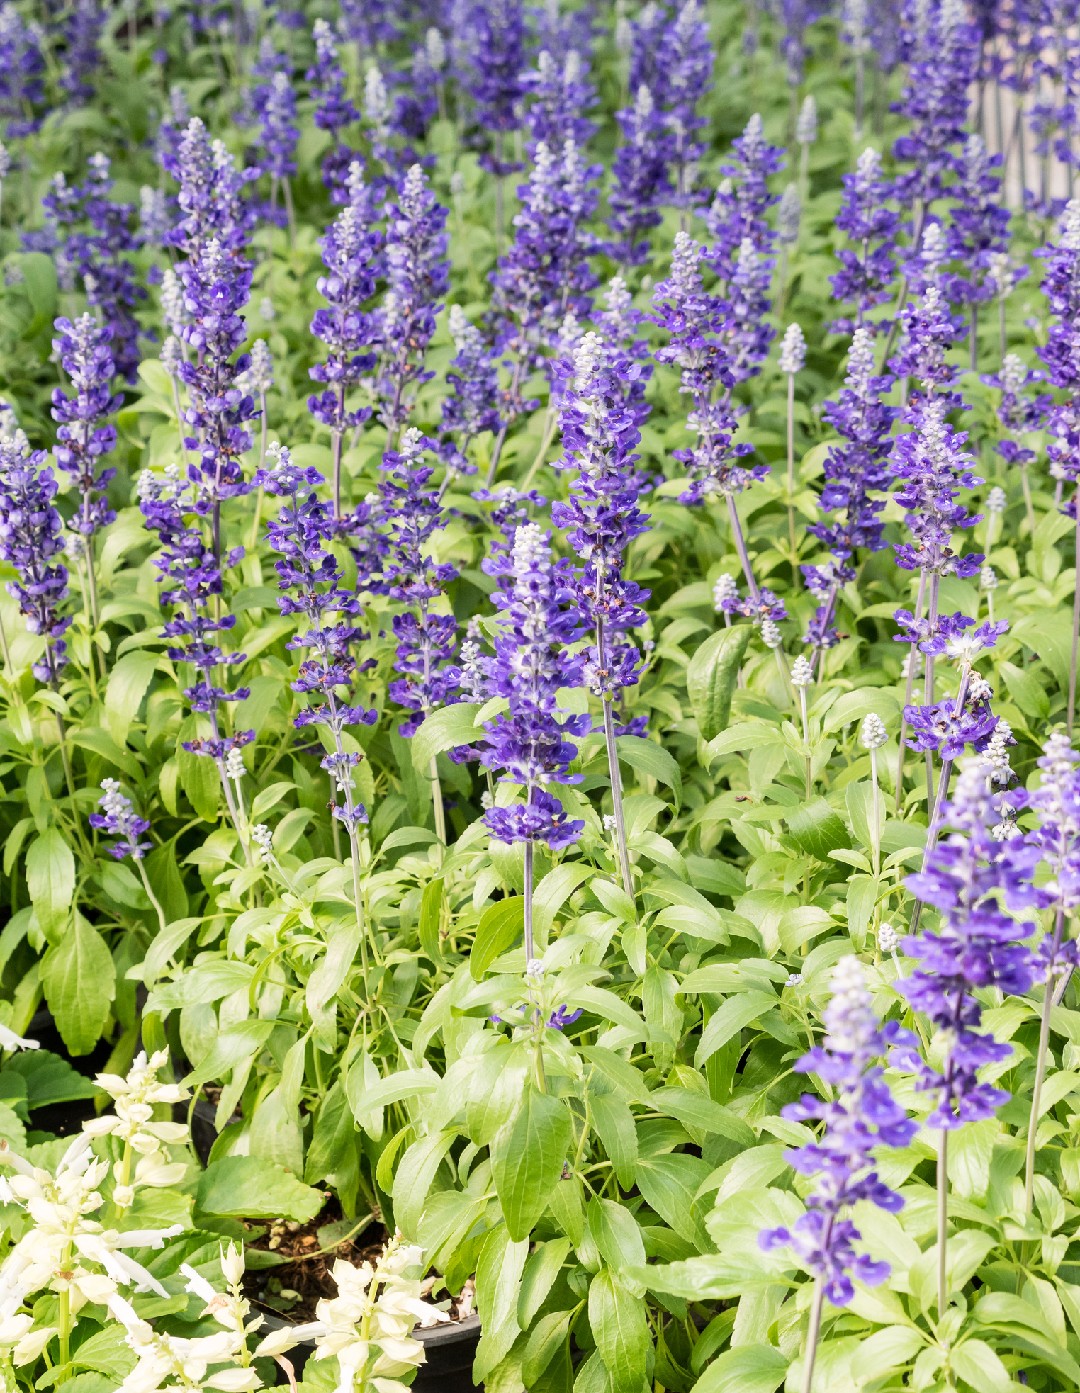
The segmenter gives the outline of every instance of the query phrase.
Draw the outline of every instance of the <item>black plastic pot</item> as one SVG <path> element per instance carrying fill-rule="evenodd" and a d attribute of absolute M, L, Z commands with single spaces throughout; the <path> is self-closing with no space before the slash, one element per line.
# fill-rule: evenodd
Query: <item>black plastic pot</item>
<path fill-rule="evenodd" d="M 480 1335 L 480 1319 L 475 1313 L 462 1321 L 426 1328 L 417 1328 L 413 1334 L 425 1347 L 426 1361 L 421 1365 L 411 1386 L 420 1393 L 473 1393 L 484 1386 L 473 1384 L 472 1367 Z M 286 1355 L 299 1382 L 308 1358 L 315 1348 L 312 1342 L 302 1342 Z M 286 1328 L 291 1323 L 270 1312 L 264 1315 L 263 1332 Z M 289 1382 L 282 1369 L 277 1382 L 283 1385 Z"/>

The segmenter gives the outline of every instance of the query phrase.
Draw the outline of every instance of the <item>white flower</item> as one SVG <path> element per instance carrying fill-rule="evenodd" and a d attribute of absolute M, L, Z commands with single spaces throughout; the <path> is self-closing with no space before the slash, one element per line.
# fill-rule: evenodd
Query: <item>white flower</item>
<path fill-rule="evenodd" d="M 772 619 L 763 619 L 761 626 L 761 634 L 762 640 L 766 647 L 773 650 L 778 650 L 782 647 L 783 639 L 781 632 L 777 624 Z"/>
<path fill-rule="evenodd" d="M 733 577 L 726 573 L 720 575 L 714 583 L 713 591 L 714 607 L 718 613 L 726 612 L 730 604 L 738 598 L 738 590 L 737 585 Z"/>
<path fill-rule="evenodd" d="M 886 728 L 880 717 L 875 713 L 869 713 L 861 724 L 859 735 L 860 744 L 868 751 L 879 749 L 886 744 L 888 738 Z"/>
<path fill-rule="evenodd" d="M 792 667 L 791 677 L 792 683 L 796 688 L 805 688 L 811 686 L 814 681 L 813 667 L 809 660 L 803 655 L 798 655 Z"/>
<path fill-rule="evenodd" d="M 805 338 L 800 326 L 796 323 L 792 323 L 787 328 L 782 340 L 779 365 L 782 372 L 793 375 L 801 371 L 805 364 L 806 350 Z"/>
<path fill-rule="evenodd" d="M 986 506 L 989 513 L 999 515 L 1003 513 L 1007 505 L 1007 497 L 1004 489 L 999 486 L 994 486 L 990 491 L 987 498 Z"/>
<path fill-rule="evenodd" d="M 40 1048 L 40 1042 L 20 1036 L 6 1026 L 0 1024 L 0 1049 L 7 1050 L 16 1050 L 23 1049 L 34 1050 Z"/>
<path fill-rule="evenodd" d="M 890 954 L 894 953 L 899 949 L 903 936 L 900 930 L 889 924 L 883 924 L 878 931 L 877 938 L 878 946 L 882 952 Z"/>
<path fill-rule="evenodd" d="M 817 111 L 815 99 L 812 95 L 807 95 L 803 102 L 798 115 L 796 127 L 796 139 L 799 144 L 807 146 L 816 141 L 818 130 Z"/>

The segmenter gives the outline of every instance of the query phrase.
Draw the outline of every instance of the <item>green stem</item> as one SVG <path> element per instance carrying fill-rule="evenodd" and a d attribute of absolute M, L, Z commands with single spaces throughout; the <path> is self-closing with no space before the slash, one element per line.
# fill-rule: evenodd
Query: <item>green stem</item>
<path fill-rule="evenodd" d="M 1030 1215 L 1032 1209 L 1035 1172 L 1037 1128 L 1041 1104 L 1041 1095 L 1048 1067 L 1051 1018 L 1055 995 L 1050 974 L 1048 973 L 1040 1023 L 1040 1031 L 1036 1057 L 1036 1069 L 1028 1127 L 1025 1167 L 1024 1206 L 1025 1215 Z M 1064 909 L 1060 905 L 1056 912 L 1054 930 L 1051 945 L 1050 962 L 1054 962 L 1061 944 L 1064 928 Z"/>

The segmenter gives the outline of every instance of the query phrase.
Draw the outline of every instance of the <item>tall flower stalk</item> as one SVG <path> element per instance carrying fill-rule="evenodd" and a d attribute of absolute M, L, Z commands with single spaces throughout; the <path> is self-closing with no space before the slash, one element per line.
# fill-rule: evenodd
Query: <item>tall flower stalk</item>
<path fill-rule="evenodd" d="M 993 834 L 998 821 L 991 764 L 976 756 L 962 766 L 953 798 L 942 816 L 948 831 L 928 853 L 923 870 L 907 878 L 908 889 L 938 912 L 937 928 L 904 939 L 904 952 L 917 963 L 914 971 L 896 985 L 914 1009 L 925 1014 L 945 1053 L 939 1068 L 910 1048 L 900 1050 L 897 1057 L 915 1071 L 918 1087 L 935 1101 L 927 1123 L 939 1131 L 937 1179 L 937 1274 L 939 1318 L 947 1308 L 948 1140 L 950 1133 L 965 1124 L 992 1117 L 1009 1094 L 979 1078 L 980 1070 L 1009 1058 L 1013 1048 L 982 1029 L 982 1008 L 976 993 L 988 987 L 1019 995 L 1029 989 L 1033 976 L 1032 954 L 1022 941 L 1033 932 L 1033 924 L 1016 920 L 1010 910 L 1030 903 L 1029 875 L 1035 854 L 1015 838 L 1000 839 Z"/>
<path fill-rule="evenodd" d="M 881 1060 L 891 1048 L 908 1045 L 912 1038 L 894 1022 L 879 1025 L 863 965 L 852 955 L 838 961 L 832 976 L 832 997 L 824 1013 L 825 1038 L 798 1061 L 797 1071 L 816 1074 L 833 1092 L 828 1102 L 808 1094 L 783 1109 L 784 1116 L 795 1123 L 822 1123 L 821 1135 L 787 1155 L 797 1172 L 817 1178 L 804 1215 L 792 1226 L 763 1231 L 759 1240 L 764 1250 L 787 1246 L 814 1278 L 814 1291 L 802 1370 L 802 1393 L 811 1393 L 825 1300 L 841 1308 L 854 1296 L 853 1278 L 869 1285 L 881 1284 L 890 1272 L 889 1264 L 856 1251 L 861 1235 L 849 1213 L 855 1204 L 866 1200 L 893 1214 L 903 1206 L 903 1198 L 878 1177 L 873 1153 L 880 1147 L 906 1147 L 917 1127 L 895 1100 L 883 1075 Z"/>
<path fill-rule="evenodd" d="M 365 636 L 355 622 L 361 608 L 357 595 L 343 586 L 343 572 L 331 546 L 336 534 L 335 515 L 315 490 L 324 481 L 317 470 L 295 467 L 285 446 L 271 444 L 268 464 L 257 479 L 267 493 L 282 500 L 281 513 L 266 529 L 270 547 L 282 558 L 274 563 L 279 579 L 279 608 L 285 616 L 302 615 L 309 627 L 290 641 L 289 648 L 307 652 L 291 685 L 294 691 L 313 700 L 293 721 L 297 729 L 315 728 L 325 734 L 327 750 L 320 762 L 331 783 L 331 814 L 336 823 L 344 827 L 349 838 L 354 908 L 359 945 L 366 961 L 360 830 L 368 821 L 367 809 L 357 795 L 354 774 L 364 755 L 347 734 L 349 726 L 370 726 L 377 720 L 377 712 L 354 702 L 351 691 L 360 670 L 353 649 Z"/>
<path fill-rule="evenodd" d="M 453 661 L 458 627 L 452 611 L 435 608 L 434 602 L 442 600 L 447 586 L 459 575 L 454 565 L 436 562 L 431 554 L 432 537 L 446 525 L 446 512 L 440 504 L 441 492 L 431 487 L 436 468 L 429 461 L 433 443 L 413 427 L 404 432 L 399 451 L 390 451 L 384 456 L 380 514 L 385 521 L 387 553 L 377 587 L 405 608 L 392 619 L 393 631 L 398 646 L 394 666 L 400 676 L 389 684 L 388 694 L 409 713 L 399 727 L 400 735 L 411 737 L 431 712 L 460 700 L 460 670 Z M 435 827 L 439 842 L 447 844 L 446 816 L 436 757 L 432 758 L 430 768 Z"/>
<path fill-rule="evenodd" d="M 494 596 L 501 613 L 492 656 L 478 658 L 485 696 L 506 698 L 508 708 L 485 725 L 487 736 L 479 755 L 486 768 L 501 771 L 500 780 L 519 786 L 524 794 L 509 805 L 488 807 L 483 819 L 494 839 L 509 844 L 524 843 L 524 946 L 527 965 L 535 959 L 533 908 L 535 847 L 539 842 L 557 851 L 577 841 L 585 823 L 569 818 L 560 800 L 549 791 L 550 785 L 577 782 L 581 776 L 569 774 L 579 739 L 589 730 L 589 716 L 563 713 L 558 706 L 557 690 L 582 685 L 585 655 L 566 651 L 582 635 L 583 619 L 575 602 L 575 582 L 567 564 L 553 560 L 548 538 L 536 524 L 526 523 L 516 527 L 510 549 L 484 562 L 484 569 L 502 581 Z"/>
<path fill-rule="evenodd" d="M 345 432 L 356 428 L 371 416 L 370 407 L 346 407 L 347 397 L 366 377 L 377 362 L 373 347 L 378 335 L 374 313 L 365 307 L 374 293 L 381 238 L 374 226 L 374 212 L 371 192 L 363 181 L 361 166 L 355 162 L 350 167 L 347 184 L 348 202 L 321 240 L 325 272 L 316 285 L 329 307 L 317 310 L 311 322 L 311 333 L 328 347 L 327 359 L 310 370 L 311 379 L 323 384 L 323 390 L 308 397 L 308 407 L 315 419 L 329 428 L 331 439 L 332 500 L 335 518 L 343 519 L 342 457 Z"/>
<path fill-rule="evenodd" d="M 94 630 L 100 626 L 94 535 L 116 517 L 104 496 L 116 472 L 115 467 L 101 467 L 101 460 L 112 452 L 116 442 L 116 428 L 107 420 L 120 406 L 122 398 L 112 393 L 115 366 L 110 347 L 111 327 L 101 326 L 93 316 L 86 313 L 73 322 L 63 317 L 56 321 L 57 338 L 52 342 L 74 390 L 70 395 L 58 388 L 53 391 L 52 415 L 59 424 L 55 454 L 57 465 L 71 476 L 79 492 L 79 508 L 70 525 L 81 542 L 89 616 Z"/>
<path fill-rule="evenodd" d="M 1062 400 L 1052 408 L 1046 427 L 1051 438 L 1048 450 L 1053 473 L 1073 488 L 1064 510 L 1074 521 L 1074 558 L 1080 575 L 1080 445 L 1080 321 L 1080 198 L 1068 203 L 1061 221 L 1057 243 L 1045 251 L 1047 266 L 1043 287 L 1052 315 L 1046 346 L 1040 351 L 1050 383 L 1064 393 Z M 1074 589 L 1072 643 L 1066 719 L 1069 736 L 1073 732 L 1077 691 L 1077 665 L 1080 658 L 1080 583 Z"/>
<path fill-rule="evenodd" d="M 674 458 L 686 467 L 689 479 L 679 502 L 696 505 L 713 496 L 725 499 L 732 534 L 751 596 L 755 601 L 759 592 L 734 500 L 737 494 L 767 473 L 767 466 L 743 466 L 739 461 L 752 451 L 752 445 L 734 442 L 738 424 L 731 394 L 736 380 L 734 355 L 727 336 L 729 322 L 723 298 L 704 291 L 701 268 L 705 249 L 682 230 L 676 236 L 669 277 L 657 285 L 654 294 L 655 321 L 669 334 L 669 344 L 656 352 L 657 360 L 680 368 L 680 391 L 691 399 L 694 408 L 686 421 L 697 437 L 690 449 L 674 452 Z"/>
<path fill-rule="evenodd" d="M 1025 1212 L 1030 1214 L 1033 1204 L 1038 1125 L 1041 1114 L 1042 1092 L 1048 1066 L 1051 1014 L 1062 976 L 1074 968 L 1078 959 L 1076 939 L 1067 937 L 1071 919 L 1080 902 L 1080 758 L 1064 733 L 1055 732 L 1048 738 L 1038 764 L 1042 775 L 1040 786 L 1029 795 L 1028 803 L 1037 818 L 1036 826 L 1026 839 L 1050 872 L 1050 880 L 1040 894 L 1040 906 L 1053 910 L 1053 930 L 1040 946 L 1036 958 L 1039 979 L 1045 983 L 1026 1147 L 1024 1193 Z"/>
<path fill-rule="evenodd" d="M 621 877 L 626 894 L 634 899 L 633 875 L 629 858 L 613 710 L 627 688 L 636 684 L 640 675 L 640 653 L 625 635 L 646 622 L 643 604 L 649 594 L 625 576 L 627 547 L 648 528 L 648 516 L 637 506 L 642 489 L 637 450 L 640 440 L 637 416 L 626 399 L 623 385 L 630 375 L 631 362 L 616 345 L 606 346 L 596 333 L 584 335 L 575 353 L 561 411 L 562 437 L 566 454 L 558 467 L 575 471 L 568 501 L 552 504 L 552 522 L 565 529 L 570 548 L 583 561 L 576 580 L 577 599 L 582 616 L 591 624 L 594 641 L 584 669 L 585 684 L 601 705 Z"/>

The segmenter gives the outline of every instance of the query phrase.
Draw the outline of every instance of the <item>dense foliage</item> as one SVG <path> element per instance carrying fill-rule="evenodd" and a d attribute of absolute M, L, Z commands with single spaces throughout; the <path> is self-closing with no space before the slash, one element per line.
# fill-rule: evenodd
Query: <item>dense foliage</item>
<path fill-rule="evenodd" d="M 1080 208 L 1075 15 L 1066 0 L 793 0 L 542 6 L 507 0 L 180 3 L 0 2 L 0 780 L 0 1381 L 5 1389 L 254 1389 L 292 1375 L 295 1345 L 313 1346 L 300 1389 L 393 1392 L 409 1384 L 450 1296 L 474 1290 L 482 1328 L 473 1377 L 492 1393 L 716 1393 L 1064 1389 L 1080 1385 L 1080 1032 L 1075 915 L 1080 902 L 1080 757 L 1074 743 L 1080 592 Z M 370 1225 L 387 1243 L 367 1264 L 333 1263 L 335 1290 L 300 1329 L 268 1327 L 254 1306 L 251 1270 L 273 1267 L 284 1225 L 311 1226 L 331 1257 Z M 216 1130 L 208 1161 L 190 1149 L 189 1120 L 200 1095 Z M 57 1138 L 56 1109 L 91 1102 L 101 1114 Z"/>

